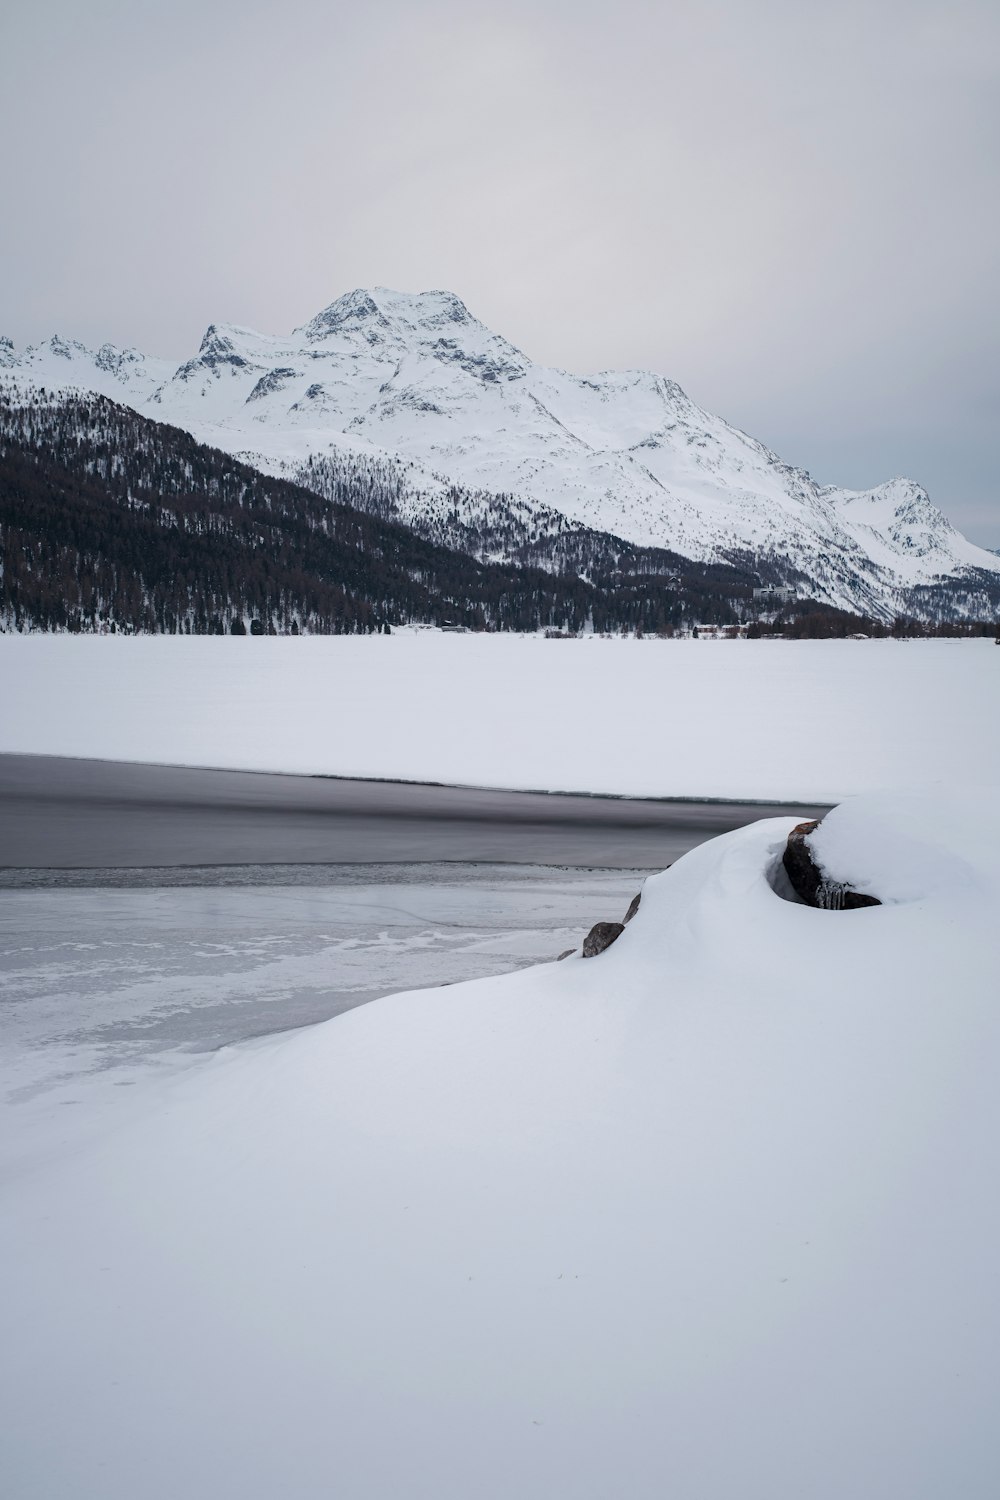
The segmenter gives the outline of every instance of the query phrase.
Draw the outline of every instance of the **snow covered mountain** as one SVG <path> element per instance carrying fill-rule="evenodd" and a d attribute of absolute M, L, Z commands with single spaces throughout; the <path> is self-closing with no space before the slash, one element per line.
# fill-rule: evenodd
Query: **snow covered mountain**
<path fill-rule="evenodd" d="M 323 460 L 387 463 L 398 478 L 398 517 L 439 537 L 455 527 L 455 545 L 466 545 L 477 524 L 509 506 L 550 535 L 555 517 L 645 546 L 665 547 L 702 562 L 759 559 L 769 569 L 829 603 L 886 617 L 908 607 L 919 595 L 922 613 L 983 613 L 1000 587 L 1000 558 L 966 541 L 915 482 L 898 478 L 863 493 L 824 487 L 747 435 L 695 405 L 675 382 L 645 371 L 605 372 L 585 377 L 541 366 L 475 319 L 454 294 L 438 291 L 410 295 L 381 288 L 349 292 L 284 339 L 221 323 L 208 328 L 197 355 L 179 366 L 106 344 L 96 352 L 57 337 L 18 354 L 8 340 L 0 340 L 0 369 L 16 383 L 98 391 L 270 471 L 322 488 Z"/>

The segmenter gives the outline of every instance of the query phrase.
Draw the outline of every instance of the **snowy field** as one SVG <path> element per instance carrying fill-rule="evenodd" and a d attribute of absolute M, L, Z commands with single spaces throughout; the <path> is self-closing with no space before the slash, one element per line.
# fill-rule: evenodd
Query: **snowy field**
<path fill-rule="evenodd" d="M 227 1049 L 200 1067 L 160 1078 L 129 1111 L 129 1126 L 8 1176 L 0 1191 L 7 1292 L 0 1318 L 5 1490 L 19 1500 L 215 1500 L 219 1497 L 372 1500 L 607 1500 L 994 1499 L 999 1490 L 1000 1309 L 997 1298 L 1000 980 L 997 800 L 860 799 L 829 814 L 816 844 L 829 875 L 880 894 L 885 905 L 838 913 L 782 901 L 768 880 L 792 820 L 768 819 L 703 845 L 645 884 L 639 913 L 610 951 L 497 978 L 380 999 L 316 1027 Z"/>
<path fill-rule="evenodd" d="M 567 640 L 412 632 L 368 638 L 252 638 L 0 636 L 0 750 L 190 765 L 440 782 L 461 785 L 671 797 L 836 801 L 849 794 L 938 783 L 996 786 L 1000 777 L 1000 652 L 990 641 L 746 642 Z"/>

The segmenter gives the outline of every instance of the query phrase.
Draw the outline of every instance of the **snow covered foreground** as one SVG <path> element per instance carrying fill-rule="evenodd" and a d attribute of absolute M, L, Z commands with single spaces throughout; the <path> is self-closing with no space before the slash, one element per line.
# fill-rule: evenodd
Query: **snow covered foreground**
<path fill-rule="evenodd" d="M 0 636 L 0 751 L 511 788 L 647 796 L 831 802 L 861 791 L 914 789 L 929 782 L 996 787 L 1000 778 L 1000 652 L 990 641 L 680 641 L 457 635 L 420 630 L 391 636 L 283 638 Z"/>
<path fill-rule="evenodd" d="M 688 1497 L 700 1500 L 992 1497 L 1000 1486 L 995 1424 L 1000 1362 L 997 1295 L 1000 964 L 995 936 L 1000 812 L 995 804 L 864 798 L 828 814 L 820 845 L 830 876 L 870 886 L 887 904 L 857 912 L 822 912 L 782 901 L 767 881 L 791 820 L 760 822 L 702 846 L 645 885 L 638 915 L 606 954 L 375 1002 L 314 1029 L 230 1050 L 172 1082 L 119 1133 L 6 1183 L 0 1199 L 6 1255 L 2 1325 L 6 1487 L 18 1500 L 337 1497 L 347 1500 L 526 1500 Z"/>

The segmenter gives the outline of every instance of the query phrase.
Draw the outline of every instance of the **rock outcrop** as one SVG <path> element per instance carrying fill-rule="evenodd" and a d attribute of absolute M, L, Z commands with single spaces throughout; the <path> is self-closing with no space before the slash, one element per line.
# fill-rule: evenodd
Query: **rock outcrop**
<path fill-rule="evenodd" d="M 604 951 L 617 940 L 624 930 L 624 924 L 617 922 L 599 922 L 593 926 L 584 940 L 583 947 L 583 958 L 590 958 L 598 955 Z"/>

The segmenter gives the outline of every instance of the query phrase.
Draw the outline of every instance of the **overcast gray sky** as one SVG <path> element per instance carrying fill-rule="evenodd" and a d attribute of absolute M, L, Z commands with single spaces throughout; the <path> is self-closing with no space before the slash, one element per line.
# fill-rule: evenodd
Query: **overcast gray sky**
<path fill-rule="evenodd" d="M 823 481 L 863 487 L 902 472 L 918 479 L 974 540 L 1000 547 L 1000 456 L 997 449 L 1000 228 L 1000 7 L 992 0 L 836 0 L 702 0 L 698 3 L 574 0 L 383 0 L 4 0 L 0 13 L 0 138 L 4 143 L 0 224 L 0 329 L 21 345 L 54 333 L 187 358 L 213 320 L 285 332 L 353 286 L 446 287 L 534 358 L 576 370 L 650 366 Z"/>

